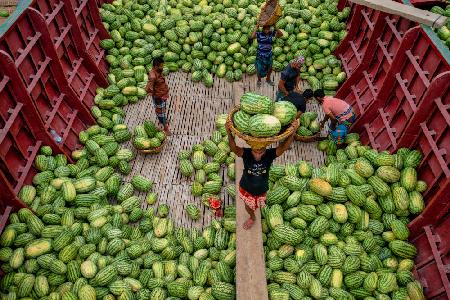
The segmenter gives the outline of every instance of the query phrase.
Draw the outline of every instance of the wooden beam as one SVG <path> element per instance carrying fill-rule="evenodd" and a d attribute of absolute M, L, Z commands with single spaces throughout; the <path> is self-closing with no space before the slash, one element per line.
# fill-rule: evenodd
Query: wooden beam
<path fill-rule="evenodd" d="M 237 192 L 236 201 L 236 228 L 237 236 L 236 279 L 237 300 L 268 300 L 267 284 L 265 274 L 265 263 L 262 238 L 261 217 L 259 209 L 256 213 L 256 220 L 253 226 L 250 230 L 244 230 L 242 227 L 244 223 L 249 217 L 245 209 L 243 201 L 239 199 L 238 193 L 239 185 L 243 170 L 243 163 L 241 158 L 237 158 L 235 165 L 236 171 L 236 188 Z M 241 82 L 233 83 L 233 96 L 235 105 L 238 105 L 244 90 Z M 241 139 L 236 137 L 236 142 L 238 146 L 245 147 L 249 146 Z"/>
<path fill-rule="evenodd" d="M 397 2 L 389 0 L 350 0 L 351 2 L 372 8 L 381 11 L 391 14 L 398 15 L 410 20 L 429 26 L 435 28 L 440 28 L 446 23 L 447 17 L 424 10 L 419 9 L 412 6 L 407 5 Z"/>

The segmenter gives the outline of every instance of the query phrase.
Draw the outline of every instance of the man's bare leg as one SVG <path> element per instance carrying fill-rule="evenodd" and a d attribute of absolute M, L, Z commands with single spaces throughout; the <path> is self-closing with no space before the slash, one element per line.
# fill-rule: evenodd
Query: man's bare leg
<path fill-rule="evenodd" d="M 245 208 L 247 212 L 249 215 L 249 219 L 243 224 L 243 228 L 247 230 L 251 228 L 253 225 L 256 218 L 254 212 L 249 206 L 245 205 Z"/>

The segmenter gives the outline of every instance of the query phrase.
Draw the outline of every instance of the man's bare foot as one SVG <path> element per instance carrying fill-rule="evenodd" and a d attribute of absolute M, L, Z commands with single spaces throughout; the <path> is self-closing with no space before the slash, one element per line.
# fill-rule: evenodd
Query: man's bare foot
<path fill-rule="evenodd" d="M 251 218 L 250 218 L 243 224 L 243 228 L 246 230 L 250 229 L 253 225 L 254 224 L 254 220 Z"/>
<path fill-rule="evenodd" d="M 172 134 L 167 126 L 165 129 L 164 127 L 164 131 L 166 135 L 167 136 L 173 135 Z"/>

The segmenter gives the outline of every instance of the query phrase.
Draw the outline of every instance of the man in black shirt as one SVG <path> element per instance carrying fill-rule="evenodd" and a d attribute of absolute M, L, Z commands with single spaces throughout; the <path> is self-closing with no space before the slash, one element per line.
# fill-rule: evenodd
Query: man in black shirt
<path fill-rule="evenodd" d="M 242 177 L 240 181 L 239 196 L 245 201 L 245 208 L 250 217 L 244 224 L 244 229 L 248 229 L 251 228 L 255 220 L 255 215 L 254 211 L 259 207 L 265 207 L 266 192 L 269 190 L 268 183 L 268 173 L 273 161 L 277 157 L 284 153 L 289 148 L 293 141 L 296 130 L 284 141 L 276 148 L 266 149 L 258 149 L 242 148 L 237 146 L 233 137 L 231 134 L 229 124 L 226 125 L 226 126 L 230 148 L 237 156 L 243 158 L 244 165 L 244 169 Z M 295 130 L 299 125 L 298 120 L 295 120 Z"/>
<path fill-rule="evenodd" d="M 313 96 L 313 91 L 310 89 L 306 89 L 303 94 L 301 94 L 297 92 L 290 92 L 288 96 L 283 100 L 281 101 L 288 101 L 292 103 L 296 108 L 297 109 L 297 113 L 295 118 L 298 119 L 301 115 L 303 113 L 306 111 L 306 101 L 312 98 Z M 287 129 L 290 125 L 290 124 L 287 125 L 282 127 L 281 131 L 283 131 Z"/>
<path fill-rule="evenodd" d="M 290 92 L 286 98 L 285 97 L 285 101 L 288 101 L 292 103 L 296 107 L 297 111 L 296 119 L 297 118 L 299 118 L 301 114 L 305 112 L 306 110 L 306 101 L 307 101 L 313 97 L 313 92 L 311 89 L 307 89 L 302 93 L 304 94 L 301 94 L 297 92 Z"/>

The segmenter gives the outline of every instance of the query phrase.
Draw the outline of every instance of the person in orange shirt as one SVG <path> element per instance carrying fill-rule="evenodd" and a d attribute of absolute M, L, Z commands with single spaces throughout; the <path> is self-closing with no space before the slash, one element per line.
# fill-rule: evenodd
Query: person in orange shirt
<path fill-rule="evenodd" d="M 356 121 L 356 116 L 351 106 L 343 100 L 329 96 L 325 96 L 324 91 L 321 89 L 314 91 L 314 96 L 319 103 L 322 107 L 325 113 L 325 117 L 320 125 L 321 129 L 329 119 L 331 122 L 329 129 L 329 138 L 333 141 L 338 145 L 342 144 L 344 141 L 346 136 L 349 132 L 351 125 Z"/>
<path fill-rule="evenodd" d="M 155 107 L 155 111 L 158 119 L 163 128 L 166 135 L 170 135 L 169 125 L 167 119 L 166 109 L 166 105 L 169 95 L 169 88 L 167 84 L 163 75 L 164 61 L 162 57 L 155 57 L 153 61 L 153 67 L 148 76 L 148 82 L 145 89 L 148 94 L 152 96 Z"/>

